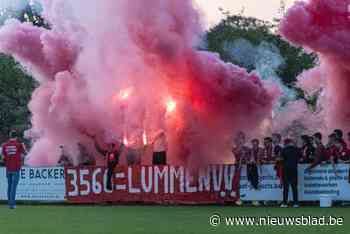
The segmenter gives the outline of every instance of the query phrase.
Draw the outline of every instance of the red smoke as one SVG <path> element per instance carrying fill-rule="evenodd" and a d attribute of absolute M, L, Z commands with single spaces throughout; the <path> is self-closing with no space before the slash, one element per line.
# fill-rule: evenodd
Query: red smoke
<path fill-rule="evenodd" d="M 348 108 L 350 100 L 350 4 L 350 0 L 311 0 L 307 2 L 298 2 L 290 9 L 280 25 L 280 32 L 286 39 L 293 43 L 304 47 L 318 53 L 320 58 L 321 63 L 319 67 L 308 73 L 303 75 L 301 79 L 306 79 L 307 81 L 301 80 L 301 84 L 308 86 L 305 88 L 315 87 L 319 86 L 324 88 L 324 96 L 321 100 L 325 113 L 326 124 L 328 128 L 339 128 L 348 129 L 350 124 L 350 108 Z"/>
<path fill-rule="evenodd" d="M 29 107 L 33 114 L 31 135 L 39 137 L 30 153 L 30 163 L 36 165 L 46 165 L 55 164 L 59 158 L 58 146 L 62 144 L 66 145 L 71 155 L 77 155 L 77 142 L 83 142 L 91 152 L 95 152 L 92 141 L 82 133 L 97 134 L 100 140 L 106 142 L 121 140 L 126 137 L 130 146 L 138 148 L 145 142 L 152 142 L 152 138 L 161 130 L 166 131 L 169 143 L 170 158 L 169 163 L 204 162 L 222 162 L 233 157 L 230 153 L 233 134 L 240 130 L 255 132 L 263 120 L 270 117 L 274 98 L 273 89 L 267 89 L 255 74 L 248 74 L 244 69 L 225 63 L 215 54 L 196 50 L 195 46 L 199 41 L 199 36 L 203 32 L 199 14 L 195 11 L 191 0 L 135 0 L 131 1 L 121 0 L 84 1 L 42 0 L 45 18 L 50 22 L 52 30 L 39 29 L 29 24 L 10 22 L 0 30 L 0 51 L 12 55 L 28 69 L 41 84 L 34 94 Z M 122 102 L 116 97 L 129 88 L 133 89 Z M 169 97 L 172 99 L 169 110 Z"/>

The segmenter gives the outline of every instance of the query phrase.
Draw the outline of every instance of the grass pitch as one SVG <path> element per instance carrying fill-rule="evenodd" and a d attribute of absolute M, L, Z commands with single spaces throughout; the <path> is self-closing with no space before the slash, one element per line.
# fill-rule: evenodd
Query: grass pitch
<path fill-rule="evenodd" d="M 113 234 L 119 233 L 124 234 L 196 234 L 219 233 L 264 233 L 268 234 L 272 233 L 295 234 L 307 233 L 308 234 L 319 234 L 323 233 L 332 234 L 350 234 L 350 208 L 330 208 L 324 209 L 313 207 L 303 207 L 296 209 L 291 208 L 287 209 L 270 207 L 241 207 L 219 206 L 71 206 L 39 205 L 30 206 L 26 205 L 19 205 L 16 210 L 10 210 L 4 205 L 0 205 L 0 234 L 7 234 Z M 223 216 L 281 216 L 285 217 L 290 216 L 306 216 L 310 215 L 315 216 L 334 216 L 344 218 L 344 224 L 340 226 L 267 226 L 262 227 L 250 226 L 231 226 L 229 227 L 222 223 L 219 227 L 212 227 L 209 223 L 209 217 L 214 214 L 219 214 Z"/>

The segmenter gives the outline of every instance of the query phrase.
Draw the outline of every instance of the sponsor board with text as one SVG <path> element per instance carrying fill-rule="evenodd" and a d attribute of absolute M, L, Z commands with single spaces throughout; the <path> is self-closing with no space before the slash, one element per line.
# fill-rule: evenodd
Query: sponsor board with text
<path fill-rule="evenodd" d="M 18 184 L 16 199 L 26 201 L 65 201 L 65 190 L 64 167 L 53 167 L 33 168 L 25 167 L 20 170 L 20 175 L 19 186 Z M 0 168 L 0 200 L 7 200 L 7 192 L 6 169 L 4 168 Z"/>

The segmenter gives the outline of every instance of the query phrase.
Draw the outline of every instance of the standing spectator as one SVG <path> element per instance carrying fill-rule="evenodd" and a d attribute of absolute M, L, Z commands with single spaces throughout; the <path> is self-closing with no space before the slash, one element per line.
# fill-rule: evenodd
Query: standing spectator
<path fill-rule="evenodd" d="M 328 136 L 328 141 L 326 145 L 326 148 L 329 149 L 333 146 L 334 146 L 334 144 L 336 140 L 337 139 L 336 134 L 333 133 Z"/>
<path fill-rule="evenodd" d="M 249 158 L 246 163 L 247 163 L 247 178 L 250 183 L 255 190 L 259 190 L 259 172 L 258 168 L 260 168 L 260 161 L 262 157 L 263 153 L 263 149 L 259 146 L 260 143 L 258 139 L 254 139 L 251 141 L 252 147 L 250 151 Z M 256 201 L 251 202 L 254 206 L 258 206 L 260 202 Z"/>
<path fill-rule="evenodd" d="M 10 133 L 10 139 L 2 147 L 2 153 L 4 156 L 4 160 L 6 168 L 6 174 L 8 182 L 8 191 L 7 189 L 8 204 L 10 209 L 16 209 L 16 194 L 17 186 L 19 182 L 19 175 L 22 164 L 22 160 L 26 151 L 24 144 L 20 142 L 17 138 L 17 133 L 14 129 Z"/>
<path fill-rule="evenodd" d="M 260 148 L 260 141 L 257 139 L 253 139 L 251 142 L 252 145 L 251 152 L 249 160 L 249 162 L 256 163 L 254 164 L 260 165 L 261 160 L 264 154 L 264 150 L 261 146 Z"/>
<path fill-rule="evenodd" d="M 106 157 L 107 165 L 107 186 L 106 184 L 107 189 L 112 190 L 112 177 L 116 166 L 118 165 L 120 157 L 124 152 L 125 150 L 125 145 L 122 143 L 116 144 L 114 143 L 108 144 L 107 149 L 105 149 L 99 145 L 98 141 L 97 141 L 96 137 L 93 137 L 95 145 L 95 147 L 98 152 Z"/>
<path fill-rule="evenodd" d="M 343 137 L 343 131 L 339 129 L 335 129 L 337 130 L 334 130 L 334 132 L 336 140 L 338 140 L 344 149 L 347 148 L 347 144 Z"/>
<path fill-rule="evenodd" d="M 278 159 L 280 159 L 281 156 L 281 152 L 283 148 L 283 147 L 282 143 L 281 145 L 282 137 L 280 134 L 276 133 L 275 132 L 272 136 L 273 152 L 273 158 Z"/>
<path fill-rule="evenodd" d="M 302 150 L 302 157 L 300 160 L 301 163 L 311 163 L 313 160 L 315 152 L 315 148 L 313 144 L 312 139 L 310 136 L 306 135 L 302 135 L 301 137 L 302 143 L 301 152 Z"/>
<path fill-rule="evenodd" d="M 331 163 L 334 170 L 335 175 L 338 176 L 339 176 L 337 172 L 336 165 L 338 162 L 340 158 L 341 154 L 341 149 L 344 147 L 346 147 L 346 145 L 342 138 L 342 134 L 341 130 L 336 130 L 330 135 L 329 136 L 329 142 L 327 145 L 327 162 L 329 162 Z"/>
<path fill-rule="evenodd" d="M 273 157 L 273 148 L 272 139 L 271 137 L 268 137 L 264 138 L 264 152 L 262 160 L 262 163 L 267 164 L 272 163 L 274 162 Z"/>
<path fill-rule="evenodd" d="M 348 155 L 347 148 L 344 148 L 344 144 L 342 142 L 339 138 L 336 138 L 333 143 L 333 144 L 328 151 L 328 157 L 330 161 L 331 162 L 336 176 L 340 176 L 339 175 L 336 169 L 336 164 L 341 161 L 348 161 Z"/>
<path fill-rule="evenodd" d="M 349 157 L 349 152 L 348 148 L 345 148 L 344 145 L 341 140 L 336 140 L 334 145 L 336 150 L 335 153 L 338 155 L 336 156 L 338 161 L 344 163 L 344 162 L 348 162 L 350 158 Z"/>
<path fill-rule="evenodd" d="M 167 165 L 167 140 L 166 135 L 164 131 L 163 131 L 157 136 L 156 136 L 154 141 L 153 142 L 153 161 L 152 159 L 153 165 Z"/>
<path fill-rule="evenodd" d="M 276 161 L 275 164 L 274 169 L 276 172 L 276 174 L 279 179 L 281 184 L 283 184 L 283 162 L 281 156 L 281 154 L 283 147 L 281 143 L 282 139 L 282 137 L 280 134 L 276 133 L 275 132 L 272 136 L 273 150 L 273 159 L 274 157 Z"/>
<path fill-rule="evenodd" d="M 258 139 L 254 139 L 250 142 L 252 143 L 252 148 L 251 148 L 248 160 L 246 161 L 247 167 L 247 174 L 248 180 L 251 184 L 253 187 L 253 188 L 257 190 L 259 185 L 259 173 L 258 168 L 260 165 L 260 161 L 263 154 L 263 150 L 259 145 L 259 141 Z"/>
<path fill-rule="evenodd" d="M 306 170 L 306 172 L 310 173 L 311 169 L 312 169 L 322 163 L 328 161 L 328 154 L 325 146 L 323 145 L 322 140 L 322 134 L 318 132 L 313 135 L 313 139 L 316 147 L 315 150 L 314 158 L 312 163 Z"/>
<path fill-rule="evenodd" d="M 96 161 L 92 154 L 90 154 L 84 145 L 80 142 L 78 143 L 79 155 L 79 161 L 80 165 L 85 166 L 91 166 L 96 165 Z"/>
<path fill-rule="evenodd" d="M 327 161 L 333 164 L 333 167 L 335 167 L 335 165 L 338 161 L 338 158 L 339 154 L 337 146 L 337 141 L 339 144 L 339 139 L 335 133 L 331 133 L 333 134 L 330 134 L 328 138 L 329 138 L 326 148 L 327 152 Z"/>
<path fill-rule="evenodd" d="M 69 167 L 74 165 L 73 164 L 70 158 L 63 145 L 60 145 L 60 158 L 58 162 L 58 165 L 61 166 L 65 166 Z"/>
<path fill-rule="evenodd" d="M 236 168 L 240 168 L 243 163 L 246 163 L 250 156 L 250 150 L 248 146 L 246 144 L 246 137 L 244 133 L 243 132 L 239 132 L 236 137 L 234 141 L 235 146 L 234 146 L 232 151 L 235 158 L 235 160 Z"/>
<path fill-rule="evenodd" d="M 235 144 L 232 150 L 233 156 L 234 154 L 235 166 L 235 174 L 234 178 L 236 178 L 236 180 L 235 180 L 239 187 L 240 174 L 241 172 L 242 163 L 246 162 L 249 158 L 250 152 L 250 150 L 248 146 L 246 146 L 246 137 L 244 133 L 243 132 L 239 132 L 235 138 L 234 140 L 234 144 Z M 239 206 L 243 204 L 241 200 L 239 199 L 234 203 Z"/>
<path fill-rule="evenodd" d="M 285 142 L 285 146 L 281 152 L 281 156 L 283 160 L 284 173 L 283 174 L 283 202 L 281 206 L 282 207 L 288 207 L 288 202 L 289 186 L 293 187 L 292 188 L 293 196 L 293 207 L 295 208 L 299 207 L 298 200 L 298 163 L 301 156 L 300 150 L 294 145 L 292 140 L 290 139 L 286 139 Z"/>

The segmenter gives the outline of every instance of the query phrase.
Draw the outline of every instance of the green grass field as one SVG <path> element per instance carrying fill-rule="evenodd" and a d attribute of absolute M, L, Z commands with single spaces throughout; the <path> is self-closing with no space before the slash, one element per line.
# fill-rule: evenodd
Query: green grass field
<path fill-rule="evenodd" d="M 350 208 L 334 208 L 324 209 L 313 207 L 304 207 L 296 209 L 291 208 L 289 209 L 265 207 L 256 208 L 252 207 L 209 206 L 70 206 L 38 205 L 31 206 L 25 205 L 19 205 L 16 210 L 10 210 L 4 205 L 0 205 L 0 234 L 7 234 L 105 234 L 114 233 L 127 234 L 132 233 L 161 234 L 195 234 L 218 233 L 272 233 L 295 234 L 307 233 L 308 234 L 318 234 L 322 233 L 333 234 L 350 234 Z M 344 226 L 320 226 L 306 227 L 296 226 L 262 227 L 242 226 L 228 227 L 222 224 L 216 228 L 209 226 L 209 217 L 215 213 L 225 216 L 292 216 L 311 215 L 315 216 L 330 215 L 344 218 Z"/>

